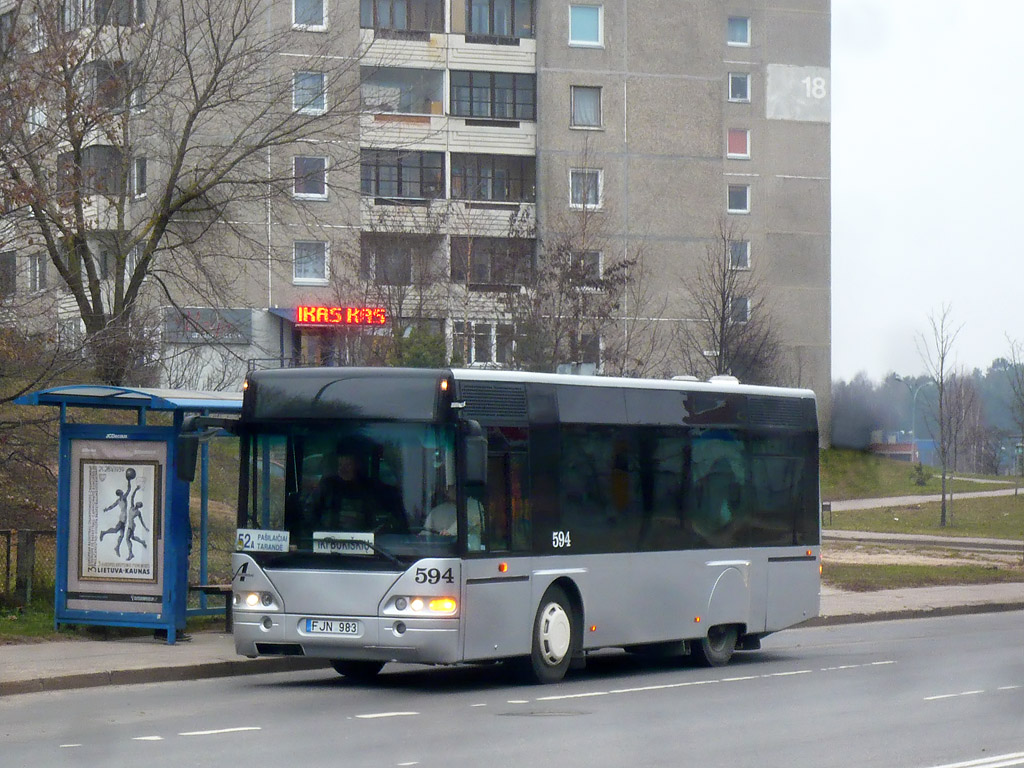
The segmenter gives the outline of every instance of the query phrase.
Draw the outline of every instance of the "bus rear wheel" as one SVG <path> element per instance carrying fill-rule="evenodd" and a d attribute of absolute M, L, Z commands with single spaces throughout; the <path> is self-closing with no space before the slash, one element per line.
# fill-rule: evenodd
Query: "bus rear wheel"
<path fill-rule="evenodd" d="M 563 679 L 570 664 L 577 642 L 574 616 L 570 601 L 561 587 L 551 586 L 543 596 L 535 618 L 532 636 L 532 646 L 529 671 L 536 682 L 544 684 L 557 682 Z"/>
<path fill-rule="evenodd" d="M 693 643 L 691 652 L 694 659 L 699 665 L 709 667 L 717 667 L 727 665 L 735 649 L 738 638 L 738 628 L 734 625 L 720 625 L 709 628 L 707 636 Z"/>
<path fill-rule="evenodd" d="M 332 660 L 331 663 L 336 672 L 351 680 L 358 682 L 368 682 L 373 680 L 384 666 L 384 662 L 375 661 L 353 660 Z"/>

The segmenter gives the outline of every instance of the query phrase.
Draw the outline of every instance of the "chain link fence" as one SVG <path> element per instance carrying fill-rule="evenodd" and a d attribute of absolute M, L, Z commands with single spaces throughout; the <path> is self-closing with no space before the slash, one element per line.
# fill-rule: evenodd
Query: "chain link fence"
<path fill-rule="evenodd" d="M 52 530 L 23 530 L 9 529 L 0 531 L 0 603 L 8 605 L 26 605 L 36 601 L 53 602 L 54 596 L 57 556 L 56 532 Z"/>

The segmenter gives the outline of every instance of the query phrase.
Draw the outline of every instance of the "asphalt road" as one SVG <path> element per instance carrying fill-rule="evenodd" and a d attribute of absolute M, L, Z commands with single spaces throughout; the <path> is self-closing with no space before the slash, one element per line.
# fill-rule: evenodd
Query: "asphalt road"
<path fill-rule="evenodd" d="M 901 766 L 927 768 L 1024 766 L 1024 630 L 1021 612 L 1002 613 L 789 630 L 767 639 L 761 652 L 740 654 L 727 668 L 707 670 L 671 663 L 646 662 L 620 654 L 604 654 L 557 686 L 527 686 L 516 683 L 502 667 L 438 669 L 392 666 L 373 686 L 353 684 L 327 671 L 20 695 L 0 699 L 0 763 L 4 766 L 285 766 L 427 766 L 462 767 L 537 766 L 565 768 L 689 765 L 728 766 Z"/>

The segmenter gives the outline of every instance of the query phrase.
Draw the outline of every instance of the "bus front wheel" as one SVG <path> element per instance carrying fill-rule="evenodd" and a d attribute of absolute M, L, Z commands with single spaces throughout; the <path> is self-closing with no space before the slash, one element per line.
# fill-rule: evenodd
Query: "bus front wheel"
<path fill-rule="evenodd" d="M 557 586 L 552 586 L 547 590 L 542 599 L 535 618 L 532 636 L 532 647 L 530 661 L 530 671 L 534 680 L 540 683 L 553 683 L 562 680 L 570 664 L 577 639 L 574 635 L 575 625 L 572 606 L 563 589 Z"/>
<path fill-rule="evenodd" d="M 692 652 L 694 660 L 701 666 L 712 667 L 724 666 L 729 662 L 737 644 L 738 632 L 736 625 L 721 625 L 709 628 L 707 637 L 701 639 L 692 643 Z"/>
<path fill-rule="evenodd" d="M 331 663 L 336 672 L 351 680 L 358 682 L 368 682 L 374 679 L 380 671 L 384 665 L 385 662 L 357 660 L 332 660 Z"/>

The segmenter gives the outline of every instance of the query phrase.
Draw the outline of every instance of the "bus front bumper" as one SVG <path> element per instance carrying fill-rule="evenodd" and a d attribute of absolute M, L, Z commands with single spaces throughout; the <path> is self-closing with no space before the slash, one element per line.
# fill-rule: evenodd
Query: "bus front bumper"
<path fill-rule="evenodd" d="M 412 663 L 454 663 L 460 661 L 459 618 L 420 618 L 316 616 L 252 612 L 235 610 L 232 631 L 237 654 L 249 657 L 276 655 L 288 655 L 330 659 L 394 661 Z"/>

